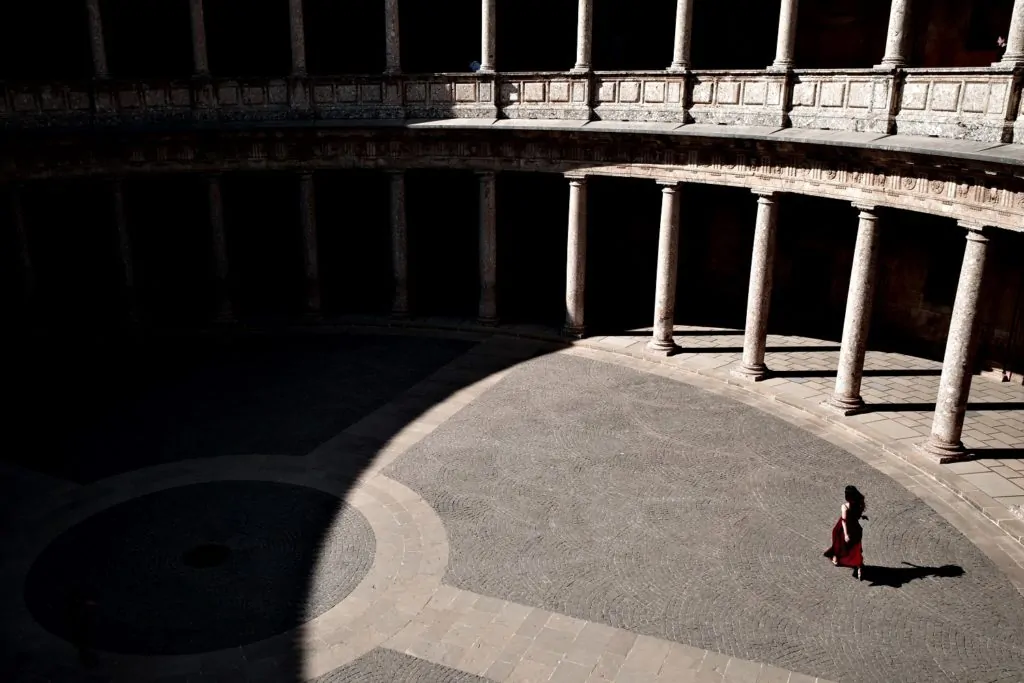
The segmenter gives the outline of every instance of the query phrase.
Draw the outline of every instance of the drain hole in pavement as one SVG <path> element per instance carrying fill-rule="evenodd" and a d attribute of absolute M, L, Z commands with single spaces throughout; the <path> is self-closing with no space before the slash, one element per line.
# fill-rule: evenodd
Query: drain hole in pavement
<path fill-rule="evenodd" d="M 211 543 L 204 543 L 191 548 L 182 555 L 182 559 L 185 565 L 194 568 L 210 568 L 219 566 L 225 564 L 229 559 L 231 555 L 231 551 L 229 547 L 221 544 Z"/>

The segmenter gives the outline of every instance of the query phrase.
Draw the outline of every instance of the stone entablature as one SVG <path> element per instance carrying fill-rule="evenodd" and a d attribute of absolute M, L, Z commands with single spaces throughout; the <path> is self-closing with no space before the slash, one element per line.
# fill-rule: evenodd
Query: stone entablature
<path fill-rule="evenodd" d="M 353 76 L 127 82 L 100 80 L 87 83 L 5 84 L 0 101 L 0 125 L 7 127 L 71 127 L 195 121 L 267 121 L 297 119 L 331 120 L 453 118 L 630 121 L 787 127 L 917 135 L 995 143 L 1024 142 L 1024 116 L 1019 117 L 1023 76 L 1016 70 L 986 68 L 908 69 L 799 70 L 499 73 Z"/>
<path fill-rule="evenodd" d="M 1024 231 L 1024 181 L 1015 167 L 874 149 L 745 139 L 674 136 L 649 132 L 624 133 L 468 127 L 468 122 L 450 121 L 407 126 L 337 127 L 322 128 L 311 122 L 264 130 L 230 130 L 124 134 L 119 131 L 86 139 L 75 135 L 27 135 L 11 138 L 0 180 L 15 182 L 55 177 L 167 172 L 213 172 L 243 170 L 310 170 L 344 168 L 399 170 L 414 168 L 442 168 L 487 171 L 510 170 L 649 178 L 669 182 L 690 182 L 743 187 L 762 192 L 789 192 L 936 214 L 972 224 Z"/>

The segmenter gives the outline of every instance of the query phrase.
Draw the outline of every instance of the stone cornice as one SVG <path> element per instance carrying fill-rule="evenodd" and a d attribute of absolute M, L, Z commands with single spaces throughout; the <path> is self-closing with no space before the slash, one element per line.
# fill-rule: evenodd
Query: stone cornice
<path fill-rule="evenodd" d="M 979 225 L 1024 231 L 1024 180 L 1007 167 L 994 172 L 992 164 L 936 162 L 934 158 L 882 151 L 809 144 L 772 143 L 734 138 L 695 138 L 643 133 L 626 136 L 608 132 L 443 127 L 426 129 L 387 127 L 322 128 L 312 125 L 276 129 L 126 134 L 14 136 L 7 141 L 2 177 L 9 182 L 56 177 L 176 172 L 291 171 L 345 168 L 388 170 L 439 168 L 491 171 L 509 170 L 648 178 L 653 181 L 703 183 L 747 188 L 760 192 L 786 192 L 833 198 L 841 201 L 925 212 Z"/>

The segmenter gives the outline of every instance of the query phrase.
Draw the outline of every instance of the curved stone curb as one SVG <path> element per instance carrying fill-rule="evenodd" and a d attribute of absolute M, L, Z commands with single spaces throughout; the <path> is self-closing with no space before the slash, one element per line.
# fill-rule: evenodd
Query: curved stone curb
<path fill-rule="evenodd" d="M 286 456 L 228 456 L 220 458 L 177 462 L 128 473 L 37 502 L 28 513 L 43 521 L 18 532 L 9 547 L 17 551 L 6 559 L 0 590 L 0 613 L 4 613 L 3 638 L 51 665 L 78 668 L 78 651 L 72 644 L 50 633 L 35 621 L 24 602 L 23 583 L 37 556 L 59 534 L 100 511 L 146 494 L 192 484 L 245 480 L 278 482 L 317 489 L 342 499 L 365 516 L 375 534 L 376 546 L 372 567 L 356 588 L 337 605 L 301 626 L 268 639 L 245 646 L 204 653 L 168 656 L 151 656 L 98 652 L 101 671 L 117 680 L 142 681 L 187 674 L 221 675 L 261 668 L 270 660 L 291 661 L 301 652 L 304 677 L 315 677 L 353 660 L 380 645 L 404 628 L 431 598 L 439 586 L 448 562 L 448 541 L 443 525 L 429 505 L 410 489 L 380 474 L 372 474 L 349 489 L 345 477 Z"/>

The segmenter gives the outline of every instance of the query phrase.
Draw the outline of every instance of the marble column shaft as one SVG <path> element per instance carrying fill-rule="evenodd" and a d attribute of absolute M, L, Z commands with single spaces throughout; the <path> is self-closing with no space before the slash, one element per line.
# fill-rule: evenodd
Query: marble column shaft
<path fill-rule="evenodd" d="M 566 292 L 565 304 L 566 316 L 564 332 L 569 335 L 580 337 L 584 335 L 584 309 L 586 254 L 587 208 L 587 187 L 585 178 L 569 177 L 570 193 L 568 220 Z"/>
<path fill-rule="evenodd" d="M 289 0 L 289 20 L 291 41 L 292 71 L 292 76 L 304 76 L 306 72 L 306 60 L 303 9 L 302 0 Z"/>
<path fill-rule="evenodd" d="M 400 48 L 399 0 L 385 0 L 385 24 L 386 46 L 386 64 L 385 73 L 396 74 L 401 72 Z"/>
<path fill-rule="evenodd" d="M 300 178 L 300 192 L 299 197 L 305 277 L 305 312 L 307 316 L 319 316 L 321 308 L 321 290 L 319 277 L 314 178 L 312 173 L 301 173 Z"/>
<path fill-rule="evenodd" d="M 112 184 L 113 203 L 115 222 L 118 235 L 119 251 L 123 272 L 123 280 L 130 316 L 133 321 L 138 321 L 138 314 L 134 289 L 134 268 L 130 236 L 128 229 L 128 223 L 124 203 L 123 181 L 119 178 L 115 178 Z"/>
<path fill-rule="evenodd" d="M 203 7 L 203 0 L 189 0 L 191 27 L 194 74 L 198 76 L 204 76 L 209 74 L 205 26 Z"/>
<path fill-rule="evenodd" d="M 481 24 L 482 36 L 480 68 L 480 72 L 493 72 L 495 68 L 496 36 L 496 0 L 482 0 L 482 11 Z"/>
<path fill-rule="evenodd" d="M 228 260 L 223 211 L 221 176 L 213 174 L 206 177 L 209 204 L 211 235 L 214 259 L 214 270 L 217 310 L 216 315 L 218 322 L 231 322 L 234 318 L 228 279 Z"/>
<path fill-rule="evenodd" d="M 1007 44 L 1001 63 L 1012 66 L 1024 65 L 1024 0 L 1014 0 L 1011 17 L 1011 21 L 1006 40 Z"/>
<path fill-rule="evenodd" d="M 880 67 L 887 68 L 894 68 L 906 66 L 907 56 L 908 37 L 910 32 L 910 6 L 911 0 L 891 0 L 890 12 L 885 52 Z"/>
<path fill-rule="evenodd" d="M 662 199 L 659 235 L 653 334 L 647 347 L 653 351 L 667 353 L 677 348 L 673 340 L 676 291 L 680 208 L 680 189 L 678 183 L 664 183 L 662 187 Z"/>
<path fill-rule="evenodd" d="M 22 267 L 24 292 L 26 300 L 30 300 L 34 297 L 36 285 L 35 274 L 25 221 L 22 199 L 22 188 L 18 185 L 12 185 L 10 191 L 11 209 L 18 241 L 19 255 Z"/>
<path fill-rule="evenodd" d="M 776 56 L 771 68 L 780 70 L 792 68 L 794 64 L 794 55 L 796 38 L 798 11 L 798 0 L 781 0 L 780 15 L 778 30 Z"/>
<path fill-rule="evenodd" d="M 94 75 L 98 78 L 105 78 L 109 76 L 102 21 L 99 4 L 99 0 L 86 0 L 90 45 L 94 68 Z"/>
<path fill-rule="evenodd" d="M 591 67 L 592 40 L 593 30 L 592 22 L 593 0 L 579 0 L 578 5 L 577 30 L 577 53 L 574 71 L 589 71 Z"/>
<path fill-rule="evenodd" d="M 860 392 L 874 294 L 878 255 L 877 217 L 874 212 L 874 207 L 860 207 L 858 229 L 844 320 L 843 332 L 834 394 L 827 402 L 829 406 L 850 415 L 864 405 Z"/>
<path fill-rule="evenodd" d="M 758 202 L 749 284 L 743 348 L 741 366 L 733 371 L 733 375 L 756 382 L 765 378 L 767 370 L 764 360 L 768 317 L 770 304 L 778 206 L 774 193 L 762 194 L 756 193 Z"/>
<path fill-rule="evenodd" d="M 695 0 L 677 0 L 673 53 L 673 59 L 669 70 L 685 70 L 690 68 L 690 59 L 691 49 L 693 8 Z"/>
<path fill-rule="evenodd" d="M 974 226 L 965 226 L 967 230 L 965 252 L 950 322 L 931 434 L 924 446 L 925 450 L 939 457 L 940 461 L 954 459 L 964 451 L 961 437 L 972 377 L 972 366 L 979 311 L 979 304 L 988 244 L 988 238 L 983 235 L 981 228 Z"/>
<path fill-rule="evenodd" d="M 480 294 L 478 312 L 479 322 L 492 323 L 497 320 L 497 310 L 496 306 L 497 292 L 496 278 L 497 266 L 496 241 L 496 175 L 492 172 L 479 173 L 479 260 Z"/>
<path fill-rule="evenodd" d="M 394 288 L 392 307 L 392 315 L 399 317 L 406 316 L 409 312 L 408 285 L 408 247 L 405 200 L 405 175 L 403 171 L 390 172 L 390 218 L 392 261 Z"/>

